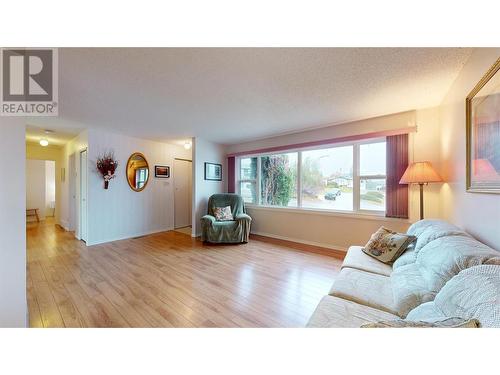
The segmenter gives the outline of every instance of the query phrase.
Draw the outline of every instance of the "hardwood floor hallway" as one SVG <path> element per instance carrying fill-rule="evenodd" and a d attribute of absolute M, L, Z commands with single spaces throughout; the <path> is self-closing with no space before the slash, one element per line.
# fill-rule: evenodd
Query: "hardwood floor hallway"
<path fill-rule="evenodd" d="M 27 224 L 27 287 L 30 327 L 304 327 L 319 301 L 328 291 L 341 266 L 341 253 L 309 252 L 287 246 L 283 242 L 255 237 L 248 244 L 215 246 L 205 245 L 185 234 L 173 231 L 88 247 L 48 219 L 44 222 Z"/>

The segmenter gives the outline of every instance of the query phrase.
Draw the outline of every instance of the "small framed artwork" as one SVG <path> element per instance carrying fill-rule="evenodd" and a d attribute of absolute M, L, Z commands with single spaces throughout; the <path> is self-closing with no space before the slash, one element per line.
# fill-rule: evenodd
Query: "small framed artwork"
<path fill-rule="evenodd" d="M 220 164 L 205 162 L 205 176 L 204 174 L 205 180 L 219 181 L 222 181 L 222 165 Z"/>
<path fill-rule="evenodd" d="M 155 165 L 155 177 L 158 178 L 169 178 L 170 176 L 170 167 L 168 166 L 161 166 Z"/>
<path fill-rule="evenodd" d="M 467 192 L 486 193 L 495 193 L 500 194 L 500 71 L 500 58 L 495 63 L 479 82 L 466 98 L 466 188 Z"/>

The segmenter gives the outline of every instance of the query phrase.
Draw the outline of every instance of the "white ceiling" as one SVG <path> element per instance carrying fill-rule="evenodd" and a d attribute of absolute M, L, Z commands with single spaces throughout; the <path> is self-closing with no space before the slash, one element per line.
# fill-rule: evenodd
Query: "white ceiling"
<path fill-rule="evenodd" d="M 439 105 L 450 86 L 472 52 L 470 48 L 230 48 L 145 48 L 84 48 L 59 49 L 59 118 L 32 118 L 28 124 L 74 134 L 87 127 L 99 127 L 138 137 L 164 141 L 198 136 L 220 143 L 229 144 L 386 114 Z"/>

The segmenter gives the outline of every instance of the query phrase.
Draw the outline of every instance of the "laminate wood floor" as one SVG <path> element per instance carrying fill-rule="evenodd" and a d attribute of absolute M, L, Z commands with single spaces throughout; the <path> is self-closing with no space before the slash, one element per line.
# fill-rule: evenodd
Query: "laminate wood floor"
<path fill-rule="evenodd" d="M 300 250 L 302 246 L 254 236 L 250 243 L 241 245 L 205 245 L 185 234 L 172 231 L 88 247 L 48 219 L 40 224 L 27 224 L 27 287 L 30 327 L 304 327 L 319 301 L 328 291 L 341 266 L 340 253 L 324 251 L 309 252 Z"/>

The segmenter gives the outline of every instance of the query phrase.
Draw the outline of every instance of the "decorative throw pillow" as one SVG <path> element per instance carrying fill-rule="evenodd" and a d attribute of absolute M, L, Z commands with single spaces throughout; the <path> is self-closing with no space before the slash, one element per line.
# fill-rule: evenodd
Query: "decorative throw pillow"
<path fill-rule="evenodd" d="M 230 221 L 234 220 L 231 210 L 231 206 L 227 206 L 225 207 L 216 207 L 214 210 L 214 215 L 217 221 Z"/>
<path fill-rule="evenodd" d="M 432 322 L 416 321 L 396 320 L 386 321 L 382 321 L 374 323 L 370 323 L 362 325 L 361 328 L 479 328 L 481 323 L 476 319 L 470 319 L 468 320 L 460 318 L 448 318 L 442 321 Z"/>
<path fill-rule="evenodd" d="M 416 240 L 415 236 L 395 232 L 383 227 L 381 227 L 373 234 L 368 242 L 363 249 L 363 252 L 386 264 L 394 262 L 408 247 L 411 244 Z"/>

